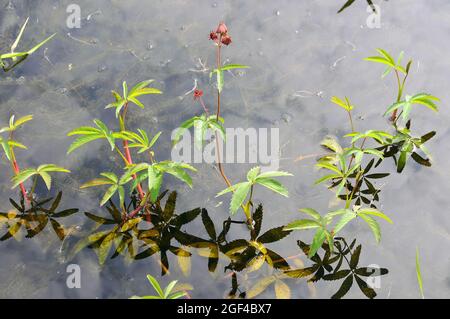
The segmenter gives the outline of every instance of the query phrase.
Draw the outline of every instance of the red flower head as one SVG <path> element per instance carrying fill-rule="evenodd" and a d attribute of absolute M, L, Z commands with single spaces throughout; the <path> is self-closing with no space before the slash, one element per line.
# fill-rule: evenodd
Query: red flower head
<path fill-rule="evenodd" d="M 232 40 L 230 36 L 228 35 L 224 35 L 221 40 L 222 44 L 227 45 L 227 46 L 232 43 Z"/>
<path fill-rule="evenodd" d="M 210 34 L 210 40 L 216 41 L 218 38 L 217 34 L 213 31 L 211 31 Z"/>
<path fill-rule="evenodd" d="M 228 30 L 226 26 L 222 21 L 218 26 L 217 30 L 216 31 L 217 34 L 221 34 L 223 36 L 227 34 Z"/>
<path fill-rule="evenodd" d="M 193 93 L 194 99 L 195 100 L 196 100 L 203 96 L 203 91 L 198 89 L 194 90 L 194 95 Z"/>

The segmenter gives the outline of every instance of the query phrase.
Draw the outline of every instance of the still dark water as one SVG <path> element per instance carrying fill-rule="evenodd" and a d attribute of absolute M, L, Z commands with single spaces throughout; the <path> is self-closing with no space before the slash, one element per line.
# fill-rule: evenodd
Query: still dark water
<path fill-rule="evenodd" d="M 152 293 L 144 276 L 148 273 L 155 275 L 165 284 L 174 279 L 194 287 L 190 293 L 193 298 L 224 298 L 232 288 L 231 277 L 223 269 L 230 261 L 221 257 L 215 272 L 208 272 L 208 258 L 191 248 L 192 257 L 180 260 L 169 253 L 170 273 L 161 278 L 158 256 L 131 262 L 121 257 L 108 261 L 101 267 L 93 250 L 85 249 L 70 262 L 66 258 L 68 247 L 93 225 L 81 212 L 89 212 L 105 216 L 106 212 L 98 206 L 100 191 L 79 190 L 79 185 L 101 173 L 118 167 L 120 159 L 112 157 L 104 143 L 94 143 L 67 157 L 65 152 L 72 140 L 65 135 L 73 128 L 91 123 L 93 118 L 100 118 L 112 126 L 116 122 L 113 113 L 103 107 L 111 101 L 110 90 L 119 88 L 123 79 L 132 84 L 151 77 L 164 94 L 144 98 L 145 110 L 132 109 L 130 123 L 154 133 L 164 131 L 158 150 L 158 159 L 170 158 L 170 132 L 199 109 L 190 96 L 181 98 L 197 81 L 204 88 L 207 104 L 214 103 L 208 72 L 201 72 L 200 60 L 211 66 L 215 53 L 207 36 L 220 20 L 226 21 L 234 42 L 224 50 L 224 59 L 252 67 L 228 79 L 223 96 L 223 113 L 227 127 L 280 127 L 281 168 L 296 175 L 284 181 L 291 193 L 288 200 L 262 190 L 256 191 L 255 200 L 264 204 L 263 232 L 299 218 L 298 208 L 311 207 L 323 212 L 336 206 L 334 194 L 322 186 L 312 186 L 319 174 L 314 168 L 314 157 L 295 162 L 296 157 L 320 152 L 319 142 L 327 134 L 341 136 L 347 129 L 345 113 L 329 104 L 330 96 L 349 96 L 356 106 L 356 125 L 360 130 L 387 128 L 382 114 L 395 98 L 395 84 L 392 78 L 380 79 L 382 67 L 362 60 L 380 47 L 396 54 L 401 51 L 414 59 L 408 93 L 427 92 L 442 98 L 440 114 L 417 110 L 413 126 L 424 133 L 435 129 L 438 134 L 428 145 L 433 155 L 433 167 L 424 168 L 411 162 L 400 176 L 388 164 L 384 169 L 393 173 L 383 183 L 380 208 L 394 220 L 393 226 L 382 222 L 382 241 L 378 246 L 366 225 L 356 222 L 342 234 L 350 241 L 355 237 L 362 245 L 361 264 L 376 264 L 389 270 L 376 291 L 379 298 L 420 298 L 415 271 L 415 249 L 419 247 L 426 298 L 450 298 L 449 210 L 450 202 L 449 137 L 450 113 L 446 105 L 450 97 L 448 84 L 450 43 L 446 40 L 450 30 L 450 3 L 445 0 L 417 0 L 376 1 L 381 5 L 381 29 L 369 29 L 366 24 L 367 14 L 365 1 L 358 1 L 342 13 L 336 13 L 345 1 L 186 1 L 77 1 L 81 8 L 82 26 L 79 30 L 66 27 L 66 8 L 72 1 L 0 0 L 0 52 L 7 51 L 24 20 L 29 16 L 30 20 L 22 44 L 27 46 L 57 31 L 56 38 L 12 72 L 0 76 L 0 122 L 6 123 L 10 115 L 34 114 L 34 120 L 20 131 L 20 140 L 30 148 L 17 154 L 22 167 L 52 162 L 70 169 L 72 174 L 55 178 L 53 196 L 62 189 L 61 208 L 78 208 L 80 213 L 59 221 L 71 231 L 63 243 L 49 227 L 31 239 L 21 236 L 0 242 L 0 298 L 125 298 Z M 228 215 L 228 199 L 214 197 L 224 184 L 212 166 L 202 164 L 194 177 L 194 190 L 167 178 L 165 188 L 178 191 L 177 213 L 200 207 L 206 208 L 218 230 Z M 305 279 L 283 280 L 291 288 L 291 298 L 328 298 L 340 287 L 338 282 L 307 283 Z M 298 239 L 310 242 L 312 233 L 295 232 L 270 247 L 296 267 L 311 264 L 295 244 Z M 0 165 L 0 212 L 12 209 L 8 199 L 19 197 L 10 188 L 10 168 L 3 159 Z M 238 279 L 241 291 L 251 290 L 261 279 L 276 274 L 270 267 L 264 266 L 256 272 L 239 272 Z M 67 289 L 66 268 L 71 262 L 81 266 L 81 289 Z M 251 165 L 229 164 L 225 168 L 233 181 L 241 180 Z M 195 236 L 208 237 L 199 217 L 184 229 Z M 232 231 L 233 238 L 248 238 L 246 227 L 237 225 Z M 256 297 L 273 298 L 275 289 L 272 285 Z M 356 286 L 346 296 L 353 298 L 365 297 Z M 42 199 L 49 196 L 40 186 L 37 192 Z"/>

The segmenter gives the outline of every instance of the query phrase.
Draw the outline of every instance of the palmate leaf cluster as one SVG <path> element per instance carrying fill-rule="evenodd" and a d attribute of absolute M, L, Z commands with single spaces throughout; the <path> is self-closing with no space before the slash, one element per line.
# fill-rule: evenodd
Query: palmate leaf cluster
<path fill-rule="evenodd" d="M 33 115 L 27 115 L 16 119 L 15 115 L 12 115 L 7 126 L 0 128 L 0 139 L 1 146 L 6 158 L 12 163 L 13 167 L 16 167 L 16 161 L 14 153 L 14 148 L 27 149 L 27 147 L 21 143 L 13 139 L 13 133 L 15 132 L 25 124 L 33 119 Z M 44 182 L 48 190 L 51 190 L 52 180 L 50 173 L 70 173 L 70 171 L 54 164 L 43 164 L 35 168 L 27 168 L 20 171 L 12 177 L 12 188 L 15 188 L 21 184 L 24 183 L 33 177 L 35 178 L 40 177 Z"/>
<path fill-rule="evenodd" d="M 134 132 L 126 129 L 125 122 L 126 108 L 130 102 L 144 109 L 144 106 L 138 97 L 151 94 L 162 94 L 159 89 L 148 87 L 154 80 L 146 80 L 137 84 L 129 90 L 126 81 L 122 84 L 123 89 L 122 96 L 115 91 L 111 92 L 116 100 L 105 108 L 115 108 L 116 116 L 119 120 L 120 131 L 114 131 L 98 118 L 94 120 L 95 126 L 83 126 L 72 130 L 67 135 L 76 137 L 75 141 L 69 146 L 68 154 L 89 143 L 98 140 L 106 140 L 112 151 L 116 151 L 125 160 L 125 166 L 120 177 L 113 172 L 103 172 L 100 177 L 83 184 L 81 188 L 101 186 L 107 185 L 108 187 L 100 203 L 104 205 L 116 194 L 118 194 L 120 207 L 124 206 L 127 187 L 132 194 L 143 181 L 148 187 L 145 197 L 140 204 L 144 206 L 149 202 L 154 202 L 159 194 L 163 181 L 163 175 L 168 174 L 173 176 L 192 187 L 192 180 L 187 171 L 197 171 L 193 167 L 187 164 L 170 161 L 156 161 L 154 147 L 161 135 L 160 131 L 152 137 L 144 130 L 139 128 Z M 124 152 L 131 150 L 137 150 L 137 155 L 148 155 L 147 160 L 136 164 L 131 161 L 131 154 L 124 154 L 117 144 L 118 140 L 122 142 Z"/>
<path fill-rule="evenodd" d="M 23 149 L 27 149 L 27 147 L 21 143 L 11 138 L 13 132 L 14 132 L 24 124 L 32 120 L 34 116 L 28 115 L 16 119 L 14 114 L 9 118 L 9 122 L 7 126 L 0 128 L 0 134 L 4 134 L 4 135 L 8 134 L 9 136 L 5 136 L 0 135 L 0 142 L 3 151 L 7 159 L 11 162 L 12 156 L 11 150 L 16 147 Z"/>
<path fill-rule="evenodd" d="M 217 196 L 221 196 L 228 193 L 232 192 L 233 193 L 230 205 L 230 212 L 232 215 L 236 213 L 240 207 L 241 207 L 248 196 L 253 186 L 258 185 L 262 186 L 274 192 L 283 196 L 288 197 L 288 190 L 278 181 L 273 178 L 277 177 L 294 176 L 291 174 L 286 172 L 280 171 L 275 171 L 265 172 L 261 173 L 260 167 L 256 167 L 247 172 L 247 181 L 243 182 L 233 185 L 222 191 L 217 194 Z M 251 198 L 246 205 L 247 207 L 251 204 Z"/>
<path fill-rule="evenodd" d="M 223 128 L 224 119 L 220 117 L 218 118 L 214 115 L 209 115 L 204 114 L 200 116 L 195 116 L 189 119 L 182 123 L 180 127 L 177 129 L 173 138 L 173 145 L 177 145 L 186 131 L 193 127 L 194 127 L 194 142 L 197 147 L 201 148 L 205 139 L 207 131 L 210 129 L 213 132 L 219 133 L 222 139 L 226 141 L 226 136 L 224 126 Z"/>
<path fill-rule="evenodd" d="M 178 282 L 178 280 L 171 281 L 164 290 L 158 282 L 154 277 L 148 274 L 147 277 L 148 280 L 154 289 L 157 294 L 158 295 L 151 295 L 139 297 L 140 296 L 134 296 L 130 298 L 133 299 L 178 299 L 183 297 L 187 294 L 186 293 L 185 291 L 176 291 L 176 286 Z"/>
<path fill-rule="evenodd" d="M 163 94 L 159 89 L 148 87 L 155 80 L 149 80 L 143 81 L 137 84 L 129 91 L 128 86 L 125 80 L 122 84 L 123 91 L 122 92 L 122 96 L 117 92 L 113 90 L 112 94 L 115 99 L 115 102 L 108 104 L 105 108 L 115 108 L 116 119 L 118 118 L 120 113 L 124 107 L 126 105 L 130 102 L 136 105 L 142 109 L 145 108 L 144 104 L 137 98 L 144 95 L 157 94 Z"/>

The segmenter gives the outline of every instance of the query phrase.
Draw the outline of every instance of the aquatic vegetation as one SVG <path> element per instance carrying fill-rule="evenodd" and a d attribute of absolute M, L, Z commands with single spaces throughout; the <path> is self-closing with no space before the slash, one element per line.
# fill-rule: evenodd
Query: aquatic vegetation
<path fill-rule="evenodd" d="M 220 117 L 221 111 L 221 96 L 224 86 L 224 72 L 237 69 L 246 69 L 250 67 L 240 64 L 230 64 L 222 65 L 222 49 L 224 45 L 227 46 L 232 42 L 226 25 L 221 21 L 215 31 L 211 31 L 210 38 L 214 43 L 216 47 L 216 66 L 210 73 L 210 80 L 215 76 L 216 80 L 217 102 L 215 115 L 210 115 L 207 107 L 203 99 L 204 92 L 199 89 L 194 90 L 194 100 L 198 102 L 205 113 L 200 116 L 195 116 L 182 123 L 175 134 L 173 142 L 174 146 L 179 142 L 185 131 L 194 126 L 194 132 L 195 144 L 201 147 L 205 138 L 207 130 L 211 130 L 215 135 L 216 143 L 216 162 L 220 173 L 228 188 L 216 195 L 219 196 L 229 193 L 233 193 L 230 205 L 230 212 L 233 216 L 241 206 L 246 216 L 248 227 L 253 228 L 252 222 L 253 206 L 252 199 L 254 186 L 258 184 L 286 197 L 288 196 L 288 191 L 282 184 L 271 177 L 293 176 L 285 172 L 265 172 L 261 173 L 260 167 L 256 167 L 249 171 L 247 175 L 247 182 L 243 182 L 233 185 L 225 173 L 221 161 L 219 146 L 219 138 L 221 138 L 226 142 L 224 125 L 224 119 Z M 244 202 L 250 193 L 248 201 Z"/>
<path fill-rule="evenodd" d="M 42 182 L 51 190 L 53 173 L 69 173 L 68 169 L 52 164 L 45 164 L 32 168 L 20 169 L 16 159 L 15 149 L 27 149 L 24 145 L 14 139 L 16 130 L 32 119 L 31 115 L 16 119 L 12 115 L 8 125 L 0 130 L 0 145 L 13 170 L 12 188 L 20 187 L 22 197 L 19 202 L 9 199 L 15 210 L 0 213 L 0 224 L 8 230 L 0 239 L 2 241 L 19 236 L 24 229 L 28 239 L 40 234 L 49 223 L 60 240 L 68 246 L 68 260 L 72 259 L 86 247 L 96 254 L 100 265 L 121 255 L 126 261 L 143 261 L 150 257 L 156 260 L 163 276 L 173 272 L 175 258 L 183 275 L 190 269 L 190 257 L 195 254 L 205 258 L 205 268 L 217 278 L 224 272 L 222 280 L 231 280 L 231 289 L 226 296 L 230 298 L 255 298 L 269 292 L 280 298 L 291 298 L 291 287 L 298 284 L 300 278 L 306 279 L 308 286 L 319 281 L 343 281 L 332 298 L 342 298 L 349 292 L 355 282 L 366 297 L 373 298 L 377 295 L 369 280 L 388 273 L 388 269 L 359 266 L 362 246 L 356 244 L 356 238 L 349 245 L 341 233 L 352 222 L 362 220 L 372 232 L 377 244 L 381 241 L 380 219 L 392 224 L 391 216 L 378 209 L 381 189 L 376 187 L 376 182 L 391 175 L 374 170 L 391 157 L 398 172 L 402 172 L 410 158 L 422 166 L 431 166 L 431 157 L 425 145 L 437 133 L 433 131 L 418 137 L 412 134 L 411 122 L 420 105 L 437 112 L 439 99 L 427 93 L 405 94 L 412 61 L 402 66 L 403 53 L 396 61 L 385 50 L 377 49 L 379 55 L 365 59 L 388 66 L 382 77 L 394 73 L 397 84 L 397 96 L 395 102 L 388 107 L 384 115 L 390 117 L 389 130 L 368 130 L 358 131 L 353 118 L 354 105 L 349 98 L 332 97 L 331 102 L 344 110 L 349 121 L 349 131 L 340 139 L 328 136 L 320 144 L 328 151 L 317 160 L 316 167 L 327 174 L 317 180 L 316 184 L 328 183 L 328 189 L 333 190 L 340 207 L 322 214 L 312 208 L 304 208 L 299 211 L 310 217 L 263 231 L 263 205 L 255 203 L 253 198 L 257 185 L 288 198 L 288 189 L 277 179 L 294 175 L 283 171 L 263 171 L 257 166 L 248 171 L 246 179 L 233 184 L 226 174 L 222 165 L 219 146 L 222 139 L 226 143 L 225 119 L 221 117 L 221 99 L 226 74 L 236 70 L 249 69 L 245 64 L 222 64 L 222 49 L 234 43 L 225 24 L 221 23 L 209 36 L 216 49 L 216 64 L 209 74 L 217 99 L 214 112 L 210 112 L 203 98 L 205 92 L 196 86 L 193 90 L 193 100 L 201 106 L 202 113 L 183 122 L 173 136 L 173 147 L 177 145 L 188 130 L 194 129 L 195 146 L 202 148 L 208 132 L 215 137 L 218 170 L 227 187 L 216 196 L 231 195 L 230 214 L 217 228 L 217 221 L 206 209 L 199 207 L 177 213 L 177 191 L 164 191 L 164 177 L 170 175 L 192 188 L 191 172 L 197 172 L 194 167 L 185 163 L 157 159 L 156 146 L 162 132 L 153 133 L 138 127 L 128 128 L 127 115 L 131 106 L 145 109 L 142 97 L 162 93 L 159 89 L 152 87 L 153 80 L 143 81 L 129 88 L 127 82 L 122 81 L 122 92 L 112 91 L 113 101 L 104 108 L 113 110 L 117 123 L 113 129 L 100 119 L 93 119 L 93 126 L 81 126 L 66 133 L 75 139 L 66 152 L 70 154 L 94 141 L 103 141 L 124 164 L 80 185 L 80 189 L 105 188 L 99 203 L 104 215 L 92 211 L 83 213 L 90 222 L 83 233 L 71 235 L 67 241 L 69 231 L 58 219 L 76 214 L 78 209 L 58 210 L 62 195 L 61 191 L 55 199 L 37 200 L 34 195 L 38 182 Z M 315 232 L 310 245 L 301 240 L 296 241 L 301 252 L 293 256 L 283 256 L 271 246 L 291 235 L 294 230 L 311 230 Z M 186 296 L 186 290 L 174 279 L 164 290 L 153 276 L 146 275 L 157 295 L 131 297 L 137 299 L 175 299 Z M 25 23 L 9 55 L 1 55 L 0 62 L 4 70 L 16 65 L 54 36 L 50 37 L 28 52 L 13 53 L 27 24 Z M 418 252 L 416 256 L 416 271 L 422 297 L 423 291 Z M 200 225 L 200 219 L 205 230 L 202 234 L 193 234 L 190 225 Z M 240 208 L 245 213 L 245 220 L 233 220 Z M 246 233 L 237 235 L 232 226 L 243 227 Z M 302 259 L 304 254 L 312 265 L 306 267 Z M 5 58 L 16 62 L 13 66 L 4 64 Z M 352 0 L 346 3 L 340 12 L 353 4 Z M 29 191 L 24 186 L 28 183 L 33 183 Z M 347 140 L 346 146 L 340 140 Z"/>
<path fill-rule="evenodd" d="M 311 208 L 300 210 L 314 219 L 304 219 L 293 222 L 286 226 L 284 230 L 294 230 L 317 229 L 309 254 L 311 258 L 326 240 L 331 251 L 333 247 L 333 239 L 349 222 L 360 218 L 369 226 L 377 242 L 381 241 L 381 229 L 379 224 L 373 217 L 378 217 L 392 224 L 391 219 L 377 208 L 375 202 L 379 200 L 379 191 L 370 180 L 386 178 L 389 174 L 383 173 L 373 173 L 372 169 L 378 167 L 386 158 L 393 157 L 398 173 L 403 171 L 409 157 L 421 165 L 431 167 L 430 154 L 424 144 L 436 134 L 433 130 L 419 138 L 411 136 L 411 107 L 415 104 L 422 105 L 436 112 L 438 108 L 435 102 L 440 100 L 429 94 L 421 93 L 410 96 L 405 94 L 405 84 L 409 74 L 412 60 L 408 61 L 407 65 L 402 67 L 403 52 L 396 61 L 383 49 L 378 49 L 379 56 L 366 58 L 367 61 L 388 65 L 383 77 L 393 71 L 398 83 L 396 102 L 389 106 L 384 115 L 392 114 L 390 117 L 391 131 L 369 130 L 362 132 L 356 132 L 352 118 L 352 112 L 354 106 L 347 97 L 343 99 L 334 96 L 330 101 L 342 108 L 347 112 L 350 124 L 351 132 L 343 136 L 351 139 L 348 147 L 343 147 L 336 138 L 330 137 L 325 138 L 322 143 L 329 153 L 318 159 L 316 167 L 322 170 L 326 170 L 327 174 L 317 180 L 316 184 L 327 182 L 330 189 L 335 189 L 336 197 L 345 203 L 344 208 L 327 213 L 323 216 Z M 331 228 L 334 217 L 340 218 Z M 429 158 L 424 158 L 418 154 L 419 150 Z M 366 197 L 371 194 L 372 200 Z"/>
<path fill-rule="evenodd" d="M 112 91 L 115 102 L 108 104 L 106 108 L 114 108 L 116 117 L 119 123 L 119 131 L 113 132 L 101 120 L 95 119 L 94 123 L 97 127 L 83 126 L 69 132 L 67 136 L 78 136 L 68 149 L 68 155 L 80 147 L 97 140 L 106 140 L 111 148 L 111 151 L 115 151 L 123 159 L 125 167 L 120 178 L 114 172 L 103 172 L 100 177 L 83 184 L 81 188 L 110 185 L 101 201 L 103 206 L 114 194 L 118 193 L 121 210 L 125 211 L 125 186 L 132 193 L 137 190 L 139 198 L 139 205 L 129 214 L 124 214 L 125 218 L 132 218 L 145 211 L 149 214 L 149 205 L 155 201 L 160 192 L 164 174 L 170 174 L 192 187 L 192 180 L 186 170 L 197 171 L 193 167 L 187 164 L 174 162 L 169 160 L 157 162 L 153 148 L 162 132 L 158 132 L 150 141 L 147 133 L 141 129 L 137 129 L 137 133 L 126 129 L 126 117 L 130 103 L 134 104 L 143 109 L 144 106 L 137 97 L 155 94 L 163 94 L 160 90 L 149 86 L 154 80 L 146 80 L 137 84 L 129 90 L 126 81 L 122 83 L 123 94 Z M 134 163 L 131 150 L 138 148 L 137 154 L 142 154 L 148 156 L 147 161 Z M 122 150 L 115 144 L 122 140 Z M 142 186 L 144 181 L 147 181 L 147 192 Z"/>
<path fill-rule="evenodd" d="M 41 165 L 36 168 L 29 168 L 21 170 L 18 164 L 14 148 L 27 149 L 27 147 L 14 139 L 14 132 L 24 124 L 32 120 L 33 118 L 31 114 L 17 119 L 12 115 L 9 120 L 9 125 L 2 128 L 0 128 L 0 134 L 7 134 L 7 138 L 0 135 L 0 143 L 6 158 L 7 158 L 11 165 L 14 175 L 12 178 L 13 188 L 20 186 L 22 196 L 27 202 L 31 204 L 33 200 L 33 196 L 38 182 L 38 177 L 41 177 L 45 184 L 48 190 L 50 190 L 52 182 L 52 176 L 48 173 L 53 173 L 57 172 L 61 173 L 69 173 L 70 171 L 54 164 L 45 164 Z M 33 184 L 29 192 L 27 192 L 24 183 L 32 178 L 33 176 Z"/>
<path fill-rule="evenodd" d="M 53 38 L 56 34 L 50 36 L 32 48 L 26 51 L 20 52 L 15 51 L 18 46 L 27 25 L 30 18 L 27 18 L 25 22 L 21 28 L 18 35 L 12 45 L 9 53 L 0 54 L 0 66 L 4 72 L 8 72 L 14 68 L 22 62 L 28 57 Z"/>
<path fill-rule="evenodd" d="M 184 291 L 176 291 L 176 286 L 178 281 L 176 280 L 170 282 L 165 289 L 162 289 L 160 285 L 156 279 L 152 276 L 148 274 L 147 277 L 148 280 L 158 295 L 156 296 L 151 295 L 147 296 L 141 296 L 143 297 L 135 296 L 131 297 L 131 299 L 178 299 L 184 297 L 187 293 Z"/>

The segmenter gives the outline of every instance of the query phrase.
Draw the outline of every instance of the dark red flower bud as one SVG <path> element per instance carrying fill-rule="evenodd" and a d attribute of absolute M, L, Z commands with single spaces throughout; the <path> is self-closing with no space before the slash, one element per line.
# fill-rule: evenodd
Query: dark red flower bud
<path fill-rule="evenodd" d="M 198 89 L 194 90 L 194 95 L 193 93 L 194 99 L 194 100 L 198 99 L 203 96 L 203 91 Z"/>
<path fill-rule="evenodd" d="M 224 35 L 221 40 L 222 44 L 227 45 L 227 46 L 232 43 L 232 40 L 230 36 L 228 35 Z"/>
<path fill-rule="evenodd" d="M 217 35 L 214 31 L 211 31 L 210 34 L 210 40 L 214 40 L 213 41 L 217 40 L 218 36 Z"/>
<path fill-rule="evenodd" d="M 216 31 L 217 34 L 221 34 L 223 36 L 227 34 L 228 30 L 226 26 L 222 21 L 218 26 L 217 30 Z"/>

